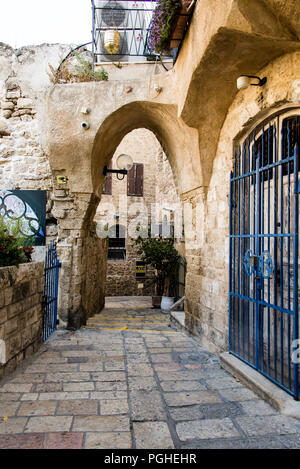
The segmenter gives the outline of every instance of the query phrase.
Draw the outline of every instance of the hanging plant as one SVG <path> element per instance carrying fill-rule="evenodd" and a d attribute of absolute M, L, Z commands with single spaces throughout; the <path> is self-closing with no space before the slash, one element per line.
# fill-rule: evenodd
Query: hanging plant
<path fill-rule="evenodd" d="M 104 46 L 105 48 L 109 54 L 115 54 L 119 51 L 120 45 L 120 35 L 118 31 L 116 30 L 107 30 L 104 35 Z"/>
<path fill-rule="evenodd" d="M 188 20 L 187 11 L 188 6 L 192 3 L 192 0 L 158 0 L 156 9 L 155 9 L 151 25 L 148 41 L 148 47 L 150 52 L 158 54 L 168 54 L 171 47 L 178 47 L 180 40 L 175 44 L 171 42 L 172 36 L 176 39 L 182 39 L 186 24 Z"/>
<path fill-rule="evenodd" d="M 161 54 L 168 52 L 169 48 L 169 41 L 171 34 L 174 22 L 176 15 L 180 10 L 181 6 L 181 0 L 158 0 L 157 5 L 155 9 L 152 21 L 148 41 L 148 45 L 150 52 Z"/>

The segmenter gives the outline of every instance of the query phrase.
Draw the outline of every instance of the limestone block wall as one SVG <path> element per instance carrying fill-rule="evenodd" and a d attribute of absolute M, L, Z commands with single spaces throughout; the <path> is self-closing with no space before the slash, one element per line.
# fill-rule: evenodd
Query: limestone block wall
<path fill-rule="evenodd" d="M 49 70 L 49 63 L 57 67 L 60 61 L 69 51 L 71 47 L 67 45 L 47 45 L 22 47 L 16 50 L 0 42 L 0 185 L 1 189 L 47 190 L 48 203 L 47 208 L 47 236 L 52 240 L 57 236 L 57 226 L 51 212 L 52 206 L 50 196 L 52 189 L 52 176 L 49 163 L 43 141 L 43 127 L 44 121 L 43 114 L 45 103 L 45 94 L 50 85 Z M 45 254 L 45 248 L 35 248 L 33 259 L 42 260 Z"/>
<path fill-rule="evenodd" d="M 42 337 L 42 298 L 44 283 L 44 264 L 41 262 L 37 263 L 32 263 L 22 264 L 18 267 L 13 266 L 0 268 L 0 379 L 5 375 L 13 371 L 22 360 L 29 357 L 37 350 L 41 343 Z"/>
<path fill-rule="evenodd" d="M 201 342 L 205 346 L 217 351 L 228 349 L 228 338 L 229 304 L 228 300 L 229 282 L 229 182 L 230 172 L 233 168 L 233 147 L 236 142 L 241 142 L 249 132 L 267 117 L 272 115 L 281 110 L 293 110 L 298 114 L 300 109 L 300 52 L 294 52 L 283 56 L 273 61 L 257 74 L 262 77 L 267 77 L 267 84 L 263 89 L 254 87 L 238 92 L 230 107 L 219 137 L 217 152 L 213 161 L 213 170 L 209 185 L 206 191 L 197 190 L 183 195 L 185 199 L 194 203 L 193 217 L 197 227 L 197 244 L 193 246 L 193 240 L 187 238 L 186 243 L 188 266 L 185 309 L 186 307 L 186 324 L 188 328 Z M 196 206 L 198 210 L 198 219 L 196 212 Z"/>
<path fill-rule="evenodd" d="M 54 45 L 28 46 L 16 50 L 0 42 L 0 174 L 0 182 L 1 188 L 14 189 L 51 189 L 51 171 L 43 145 L 43 122 L 42 115 L 45 103 L 45 92 L 51 84 L 49 76 L 49 62 L 54 66 L 58 65 L 61 59 L 70 50 L 70 46 Z"/>

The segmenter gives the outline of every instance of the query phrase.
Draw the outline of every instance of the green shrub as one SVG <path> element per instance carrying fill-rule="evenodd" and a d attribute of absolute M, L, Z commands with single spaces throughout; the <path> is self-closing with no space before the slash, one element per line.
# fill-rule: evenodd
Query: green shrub
<path fill-rule="evenodd" d="M 176 266 L 180 257 L 178 252 L 174 246 L 174 238 L 164 238 L 160 236 L 160 237 L 151 238 L 151 237 L 146 238 L 138 237 L 136 242 L 139 246 L 138 254 L 142 255 L 142 259 L 148 265 L 152 266 L 155 270 L 155 277 L 154 281 L 156 285 L 156 294 L 159 296 L 165 295 L 166 296 L 174 296 L 174 291 L 176 276 Z"/>
<path fill-rule="evenodd" d="M 21 263 L 26 263 L 31 261 L 31 256 L 34 249 L 30 246 L 24 246 L 24 238 L 20 236 L 16 233 L 16 229 L 10 227 L 8 222 L 5 221 L 3 217 L 0 217 L 0 267 L 11 266 L 17 266 Z"/>

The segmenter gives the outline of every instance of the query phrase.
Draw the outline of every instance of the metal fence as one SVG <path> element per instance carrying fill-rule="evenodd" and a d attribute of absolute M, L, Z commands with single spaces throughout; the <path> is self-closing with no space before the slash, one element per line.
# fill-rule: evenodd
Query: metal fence
<path fill-rule="evenodd" d="M 58 291 L 59 269 L 61 266 L 57 256 L 56 244 L 52 241 L 48 248 L 45 259 L 44 282 L 44 291 L 42 305 L 42 311 L 43 315 L 42 322 L 42 340 L 44 341 L 56 330 L 57 322 L 57 307 Z"/>
<path fill-rule="evenodd" d="M 150 25 L 154 9 L 156 5 L 156 1 L 151 0 L 139 1 L 112 1 L 92 0 L 92 50 L 97 62 L 113 62 L 146 60 L 147 58 L 155 60 L 155 55 L 149 49 L 147 43 Z M 105 32 L 109 30 L 115 30 L 119 33 L 120 43 L 117 53 L 109 54 L 105 47 L 104 40 Z"/>
<path fill-rule="evenodd" d="M 186 261 L 184 257 L 180 256 L 176 268 L 175 289 L 175 295 L 176 299 L 178 299 L 182 298 L 185 294 L 185 288 L 186 276 L 187 266 Z"/>
<path fill-rule="evenodd" d="M 239 148 L 235 156 L 234 170 L 230 178 L 230 222 L 229 271 L 230 352 L 257 370 L 297 399 L 299 398 L 299 367 L 294 351 L 299 339 L 298 299 L 299 201 L 299 184 L 298 180 L 299 160 L 300 116 L 290 114 L 290 116 L 278 115 L 251 133 Z"/>

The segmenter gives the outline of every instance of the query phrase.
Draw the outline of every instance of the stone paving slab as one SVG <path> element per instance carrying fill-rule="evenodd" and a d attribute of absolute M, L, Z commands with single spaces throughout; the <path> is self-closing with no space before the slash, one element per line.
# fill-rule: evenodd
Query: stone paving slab
<path fill-rule="evenodd" d="M 84 448 L 112 449 L 133 448 L 159 449 L 236 448 L 300 448 L 300 421 L 282 415 L 221 368 L 218 357 L 198 345 L 191 337 L 160 324 L 151 324 L 157 329 L 149 331 L 149 322 L 159 322 L 160 311 L 151 309 L 148 299 L 131 299 L 128 304 L 124 299 L 110 299 L 108 308 L 96 319 L 111 325 L 112 314 L 115 321 L 128 322 L 133 319 L 139 323 L 139 331 L 124 330 L 82 329 L 78 331 L 56 331 L 33 357 L 24 363 L 10 376 L 0 382 L 0 448 L 67 448 L 71 449 Z"/>

